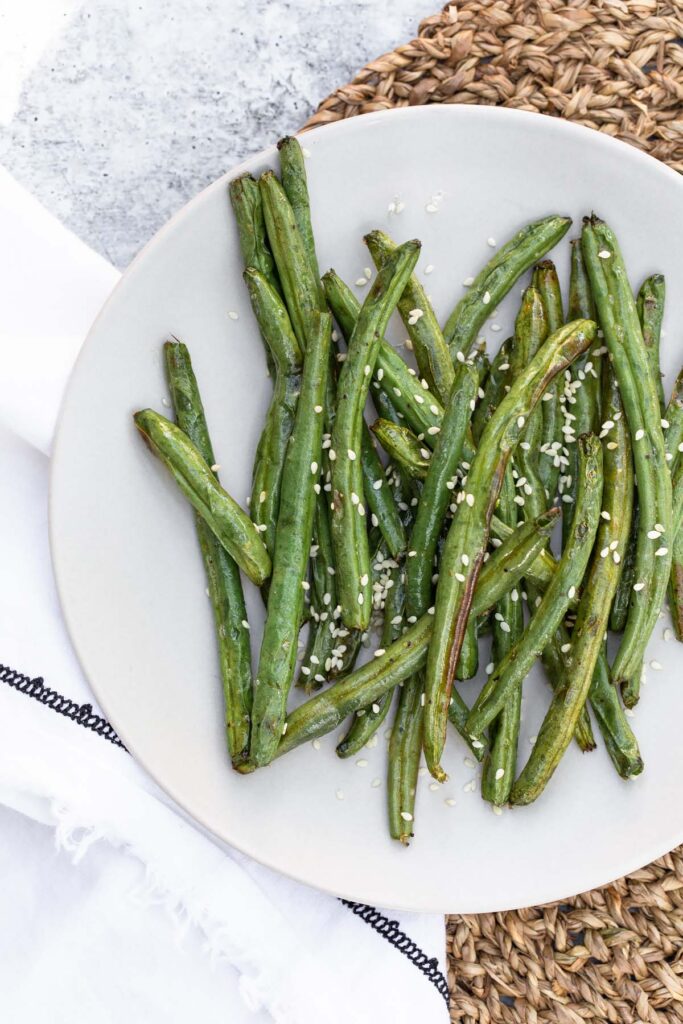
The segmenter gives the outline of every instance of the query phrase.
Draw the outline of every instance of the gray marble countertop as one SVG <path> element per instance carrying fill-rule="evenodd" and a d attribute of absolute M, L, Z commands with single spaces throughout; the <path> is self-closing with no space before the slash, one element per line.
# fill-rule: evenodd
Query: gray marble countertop
<path fill-rule="evenodd" d="M 420 19 L 438 10 L 435 0 L 227 0 L 220 2 L 161 0 L 149 3 L 125 0 L 87 0 L 77 5 L 24 83 L 18 108 L 10 124 L 0 129 L 0 162 L 81 238 L 122 269 L 156 230 L 194 194 L 242 159 L 298 128 L 327 94 L 350 79 L 366 62 L 415 36 Z"/>

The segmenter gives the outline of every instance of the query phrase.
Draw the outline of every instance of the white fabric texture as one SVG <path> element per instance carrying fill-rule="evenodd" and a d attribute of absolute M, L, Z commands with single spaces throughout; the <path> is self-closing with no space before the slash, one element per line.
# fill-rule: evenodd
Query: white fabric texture
<path fill-rule="evenodd" d="M 117 272 L 70 234 L 0 168 L 0 494 L 0 570 L 3 579 L 0 612 L 0 1017 L 16 1024 L 128 1021 L 151 1024 L 200 1019 L 203 1023 L 275 1020 L 295 1024 L 344 1021 L 443 1024 L 448 1018 L 444 996 L 444 923 L 442 917 L 378 912 L 372 925 L 340 901 L 284 878 L 236 853 L 190 822 L 120 746 L 51 706 L 49 694 L 31 679 L 43 677 L 45 687 L 101 715 L 73 654 L 62 622 L 50 565 L 47 523 L 47 490 L 50 444 L 64 387 L 88 326 L 117 279 Z"/>

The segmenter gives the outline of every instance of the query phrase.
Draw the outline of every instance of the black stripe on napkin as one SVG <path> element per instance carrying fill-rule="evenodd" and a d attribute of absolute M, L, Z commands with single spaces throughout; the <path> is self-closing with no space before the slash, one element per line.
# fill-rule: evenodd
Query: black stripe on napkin
<path fill-rule="evenodd" d="M 0 663 L 0 682 L 48 707 L 79 725 L 90 730 L 123 750 L 127 749 L 110 723 L 103 717 L 94 713 L 91 703 L 79 704 L 45 685 L 43 677 L 32 678 Z M 399 926 L 397 921 L 391 920 L 374 907 L 340 898 L 342 904 L 388 942 L 411 962 L 437 989 L 446 1002 L 448 1002 L 448 988 L 446 978 L 439 968 L 437 957 L 430 958 Z"/>

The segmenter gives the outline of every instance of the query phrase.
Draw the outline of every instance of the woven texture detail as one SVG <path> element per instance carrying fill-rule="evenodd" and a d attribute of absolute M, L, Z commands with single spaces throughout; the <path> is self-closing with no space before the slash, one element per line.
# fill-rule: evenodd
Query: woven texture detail
<path fill-rule="evenodd" d="M 598 3 L 582 0 L 567 5 L 557 0 L 514 0 L 476 0 L 446 6 L 441 13 L 423 20 L 416 39 L 371 62 L 349 83 L 324 100 L 305 126 L 311 127 L 359 114 L 395 107 L 438 102 L 501 105 L 565 117 L 623 139 L 683 172 L 683 3 L 652 0 L 603 0 Z"/>
<path fill-rule="evenodd" d="M 501 105 L 564 117 L 619 138 L 683 171 L 683 3 L 652 0 L 581 0 L 568 4 L 550 0 L 473 0 L 448 6 L 420 24 L 418 38 L 369 63 L 354 79 L 324 100 L 304 127 L 308 128 L 365 113 L 395 107 L 438 102 Z M 683 1020 L 683 847 L 612 885 L 555 905 L 493 915 L 451 916 L 447 923 L 451 1020 L 476 1024 L 578 1024 L 607 1021 L 616 1024 L 682 1024 Z"/>

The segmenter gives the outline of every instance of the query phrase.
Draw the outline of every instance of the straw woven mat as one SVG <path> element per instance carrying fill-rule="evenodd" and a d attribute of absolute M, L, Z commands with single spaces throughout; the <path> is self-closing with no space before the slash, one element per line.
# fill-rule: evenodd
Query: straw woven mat
<path fill-rule="evenodd" d="M 620 138 L 683 171 L 683 0 L 572 0 L 566 5 L 559 0 L 464 0 L 421 22 L 418 38 L 371 62 L 350 82 L 325 99 L 305 127 L 392 107 L 433 103 L 497 104 L 561 116 Z M 549 906 L 481 916 L 452 916 L 447 921 L 452 1021 L 578 1024 L 597 1021 L 663 1024 L 683 1023 L 683 851 L 681 847 L 647 867 L 604 888 Z"/>

